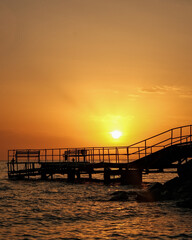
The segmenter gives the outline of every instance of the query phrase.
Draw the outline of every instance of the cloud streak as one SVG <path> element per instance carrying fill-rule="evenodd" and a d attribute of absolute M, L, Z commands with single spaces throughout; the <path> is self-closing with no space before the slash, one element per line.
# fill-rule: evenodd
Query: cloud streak
<path fill-rule="evenodd" d="M 166 85 L 164 86 L 155 86 L 144 88 L 139 88 L 138 91 L 141 94 L 157 94 L 161 95 L 166 94 L 174 94 L 180 98 L 185 99 L 192 99 L 192 90 L 187 89 L 183 87 L 171 86 Z"/>
<path fill-rule="evenodd" d="M 140 88 L 137 90 L 141 93 L 146 94 L 164 94 L 168 92 L 172 92 L 177 93 L 181 91 L 181 88 L 174 86 L 169 86 L 165 85 L 163 86 L 155 86 L 144 88 Z"/>
<path fill-rule="evenodd" d="M 181 94 L 180 95 L 181 98 L 192 99 L 192 91 L 186 92 L 188 91 L 184 92 Z"/>

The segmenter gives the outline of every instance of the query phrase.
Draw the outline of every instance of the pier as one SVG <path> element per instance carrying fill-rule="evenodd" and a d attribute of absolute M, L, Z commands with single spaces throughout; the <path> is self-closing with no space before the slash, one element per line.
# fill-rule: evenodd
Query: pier
<path fill-rule="evenodd" d="M 19 180 L 22 179 L 43 179 L 41 180 L 65 179 L 69 182 L 96 181 L 101 181 L 107 184 L 114 182 L 118 182 L 122 184 L 142 184 L 142 174 L 172 171 L 176 172 L 183 163 L 192 159 L 192 125 L 180 126 L 182 127 L 173 128 L 128 146 L 116 147 L 96 147 L 74 148 L 35 149 L 18 149 L 8 150 L 8 175 L 9 179 Z"/>

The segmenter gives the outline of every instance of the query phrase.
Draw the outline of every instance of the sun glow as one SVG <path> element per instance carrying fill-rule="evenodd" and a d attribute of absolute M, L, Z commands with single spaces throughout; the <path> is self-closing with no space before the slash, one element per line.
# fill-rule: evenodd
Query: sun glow
<path fill-rule="evenodd" d="M 122 132 L 121 132 L 117 130 L 116 130 L 112 132 L 111 133 L 112 137 L 115 139 L 117 139 L 121 137 L 122 136 Z"/>

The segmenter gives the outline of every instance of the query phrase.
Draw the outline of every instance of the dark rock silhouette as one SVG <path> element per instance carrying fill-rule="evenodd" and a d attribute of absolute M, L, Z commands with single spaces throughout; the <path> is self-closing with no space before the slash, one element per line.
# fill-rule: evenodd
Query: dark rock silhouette
<path fill-rule="evenodd" d="M 178 173 L 179 177 L 176 177 L 170 180 L 163 184 L 159 183 L 155 183 L 150 186 L 147 190 L 141 191 L 131 191 L 133 192 L 120 191 L 113 193 L 111 198 L 110 201 L 126 201 L 134 198 L 139 202 L 151 202 L 158 201 L 175 200 L 178 207 L 181 207 L 188 208 L 192 209 L 192 160 L 182 165 L 178 168 Z"/>
<path fill-rule="evenodd" d="M 111 194 L 112 198 L 111 196 L 110 201 L 121 201 L 134 200 L 136 197 L 138 193 L 139 192 L 133 191 L 128 191 L 130 192 L 122 191 L 117 191 Z"/>
<path fill-rule="evenodd" d="M 163 186 L 161 183 L 155 183 L 149 187 L 147 191 L 142 192 L 138 192 L 136 199 L 137 201 L 150 202 L 154 201 L 158 201 L 161 197 Z"/>
<path fill-rule="evenodd" d="M 111 199 L 110 197 L 110 201 L 124 201 L 128 200 L 128 192 L 124 191 L 118 191 L 113 193 Z"/>
<path fill-rule="evenodd" d="M 185 200 L 184 200 L 177 203 L 176 205 L 179 207 L 185 208 L 189 208 L 192 209 L 192 198 L 190 198 Z"/>
<path fill-rule="evenodd" d="M 188 179 L 192 180 L 192 160 L 189 161 L 184 164 L 180 165 L 180 167 L 178 169 L 178 174 L 180 178 L 184 179 Z"/>
<path fill-rule="evenodd" d="M 192 159 L 191 161 L 184 164 L 180 166 L 178 170 L 179 174 L 179 177 L 174 178 L 168 181 L 164 184 L 156 183 L 154 184 L 144 192 L 140 193 L 138 193 L 136 199 L 137 201 L 148 202 L 156 201 L 173 200 L 177 201 L 177 206 L 180 207 L 185 207 L 192 208 Z"/>

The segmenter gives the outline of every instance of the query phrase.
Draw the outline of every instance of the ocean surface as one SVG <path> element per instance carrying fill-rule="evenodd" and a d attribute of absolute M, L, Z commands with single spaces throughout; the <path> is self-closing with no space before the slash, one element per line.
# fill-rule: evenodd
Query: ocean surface
<path fill-rule="evenodd" d="M 75 239 L 110 239 L 176 239 L 192 239 L 192 210 L 186 209 L 178 208 L 175 201 L 169 201 L 150 203 L 139 203 L 132 199 L 129 201 L 119 201 L 115 202 L 109 201 L 111 194 L 117 191 L 129 191 L 138 189 L 129 186 L 111 185 L 107 185 L 96 183 L 71 184 L 61 181 L 10 181 L 7 177 L 7 169 L 6 162 L 0 162 L 0 239 L 64 239 L 68 240 Z M 172 174 L 156 174 L 154 175 L 147 175 L 144 179 L 144 187 L 153 182 L 163 182 L 176 176 Z"/>

